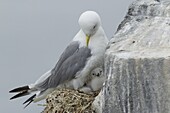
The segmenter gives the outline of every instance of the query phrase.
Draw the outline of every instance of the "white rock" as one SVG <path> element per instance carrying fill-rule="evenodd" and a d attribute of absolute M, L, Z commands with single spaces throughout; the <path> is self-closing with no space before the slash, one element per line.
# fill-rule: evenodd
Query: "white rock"
<path fill-rule="evenodd" d="M 159 2 L 158 0 L 136 0 L 129 8 L 129 10 L 125 18 L 118 28 L 118 30 L 110 42 L 110 43 L 106 52 L 105 65 L 105 75 L 107 76 L 107 80 L 103 89 L 100 95 L 95 100 L 102 104 L 97 107 L 101 112 L 101 105 L 102 107 L 102 113 L 170 113 L 170 1 L 163 1 Z"/>

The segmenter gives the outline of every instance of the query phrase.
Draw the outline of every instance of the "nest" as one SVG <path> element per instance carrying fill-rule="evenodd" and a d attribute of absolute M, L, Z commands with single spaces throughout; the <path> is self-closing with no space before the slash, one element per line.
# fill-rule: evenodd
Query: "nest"
<path fill-rule="evenodd" d="M 100 92 L 96 92 L 93 94 L 87 94 L 79 92 L 74 90 L 68 89 L 58 89 L 55 91 L 47 97 L 46 102 L 47 103 L 46 107 L 43 112 L 44 113 L 95 113 L 95 111 L 93 111 L 91 106 L 95 98 L 98 94 Z"/>

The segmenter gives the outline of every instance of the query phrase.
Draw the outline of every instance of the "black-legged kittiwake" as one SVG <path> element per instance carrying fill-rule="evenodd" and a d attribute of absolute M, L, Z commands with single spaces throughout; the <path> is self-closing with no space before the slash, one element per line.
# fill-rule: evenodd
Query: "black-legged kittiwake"
<path fill-rule="evenodd" d="M 101 25 L 101 21 L 99 16 L 96 12 L 92 11 L 87 11 L 83 13 L 82 13 L 80 17 L 78 22 L 80 26 L 80 30 L 76 35 L 71 42 L 64 51 L 60 57 L 57 63 L 54 68 L 43 75 L 33 84 L 20 87 L 14 89 L 8 92 L 13 93 L 18 93 L 9 99 L 14 99 L 23 96 L 34 93 L 36 93 L 24 102 L 25 103 L 27 107 L 31 102 L 34 102 L 39 101 L 43 99 L 50 93 L 56 89 L 59 85 L 64 84 L 68 84 L 68 86 L 73 88 L 73 89 L 77 90 L 82 87 L 85 83 L 86 80 L 90 74 L 92 70 L 103 65 L 104 61 L 104 54 L 108 41 L 108 40 L 103 29 Z"/>

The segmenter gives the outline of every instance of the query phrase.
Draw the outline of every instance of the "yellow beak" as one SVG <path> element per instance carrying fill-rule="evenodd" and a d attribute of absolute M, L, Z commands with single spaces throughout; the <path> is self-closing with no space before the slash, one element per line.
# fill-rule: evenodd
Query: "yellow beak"
<path fill-rule="evenodd" d="M 90 36 L 86 35 L 86 46 L 88 46 L 90 38 Z"/>

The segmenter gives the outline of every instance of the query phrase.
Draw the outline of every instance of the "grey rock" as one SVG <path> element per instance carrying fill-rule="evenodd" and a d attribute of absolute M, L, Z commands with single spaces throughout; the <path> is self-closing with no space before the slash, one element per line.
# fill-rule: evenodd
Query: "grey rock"
<path fill-rule="evenodd" d="M 101 102 L 102 108 L 102 113 L 170 113 L 170 1 L 148 0 L 137 0 L 130 5 L 129 10 L 125 18 L 119 26 L 117 31 L 111 40 L 107 49 L 105 59 L 105 75 L 107 76 L 107 80 L 102 91 L 100 95 L 104 99 L 96 100 Z"/>
<path fill-rule="evenodd" d="M 104 94 L 102 91 L 97 95 L 99 96 L 95 97 L 95 99 L 92 104 L 92 108 L 95 112 L 96 113 L 102 113 L 102 108 L 104 100 L 103 96 L 104 97 L 103 93 Z"/>

